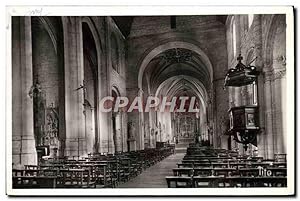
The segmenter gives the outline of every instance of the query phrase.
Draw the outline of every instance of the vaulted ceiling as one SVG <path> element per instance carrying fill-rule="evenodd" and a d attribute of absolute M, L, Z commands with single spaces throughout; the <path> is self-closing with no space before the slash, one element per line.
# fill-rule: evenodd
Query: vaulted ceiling
<path fill-rule="evenodd" d="M 145 77 L 147 75 L 151 88 L 153 89 L 157 88 L 160 84 L 169 78 L 174 76 L 183 75 L 190 76 L 195 78 L 201 81 L 206 88 L 209 88 L 211 80 L 210 75 L 205 65 L 198 54 L 190 50 L 185 49 L 181 48 L 174 48 L 163 52 L 155 57 L 148 65 Z"/>
<path fill-rule="evenodd" d="M 130 33 L 130 31 L 133 20 L 134 17 L 132 16 L 116 16 L 112 17 L 115 22 L 122 33 L 125 37 L 129 37 L 128 36 Z"/>
<path fill-rule="evenodd" d="M 131 28 L 132 23 L 134 18 L 139 16 L 114 16 L 112 17 L 116 24 L 119 28 L 122 33 L 125 37 L 126 39 L 129 36 Z M 219 21 L 223 24 L 225 24 L 226 23 L 227 15 L 217 15 L 216 18 Z"/>

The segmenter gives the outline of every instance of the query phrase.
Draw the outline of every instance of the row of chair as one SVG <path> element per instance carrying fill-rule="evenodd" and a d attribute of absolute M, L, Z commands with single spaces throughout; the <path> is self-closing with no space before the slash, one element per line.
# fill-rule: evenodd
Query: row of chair
<path fill-rule="evenodd" d="M 257 168 L 235 168 L 231 167 L 213 168 L 188 168 L 185 167 L 181 168 L 174 168 L 173 170 L 174 176 L 221 176 L 225 177 L 230 176 L 249 176 L 253 177 L 264 176 L 286 176 L 287 174 L 287 168 L 282 168 L 278 167 L 274 168 L 275 167 Z"/>
<path fill-rule="evenodd" d="M 165 177 L 168 183 L 168 187 L 234 187 L 241 186 L 239 187 L 254 186 L 256 187 L 269 186 L 275 187 L 280 186 L 286 186 L 287 180 L 286 178 L 287 174 L 287 165 L 285 160 L 266 160 L 262 157 L 254 156 L 255 157 L 247 156 L 239 156 L 235 151 L 220 149 L 215 149 L 211 147 L 202 147 L 191 143 L 186 153 L 181 162 L 177 164 L 177 168 L 173 168 L 173 176 Z"/>
<path fill-rule="evenodd" d="M 149 149 L 138 151 L 110 154 L 102 155 L 104 154 L 94 154 L 84 158 L 76 159 L 72 157 L 68 159 L 48 159 L 41 164 L 36 166 L 34 165 L 27 165 L 22 169 L 13 169 L 13 187 L 16 188 L 105 188 L 109 187 L 114 188 L 121 182 L 125 182 L 141 173 L 145 169 L 175 152 L 170 146 L 158 149 Z"/>
<path fill-rule="evenodd" d="M 287 185 L 287 181 L 286 177 L 281 176 L 277 177 L 270 177 L 266 176 L 262 177 L 246 177 L 234 176 L 226 177 L 218 176 L 206 177 L 200 176 L 188 177 L 184 176 L 180 177 L 176 176 L 167 176 L 166 178 L 168 186 L 168 188 L 207 188 L 230 187 L 286 187 Z"/>

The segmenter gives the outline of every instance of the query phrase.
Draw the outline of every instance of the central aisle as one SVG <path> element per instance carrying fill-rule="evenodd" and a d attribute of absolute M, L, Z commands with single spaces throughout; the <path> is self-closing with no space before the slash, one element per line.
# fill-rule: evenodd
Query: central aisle
<path fill-rule="evenodd" d="M 119 185 L 117 188 L 167 188 L 167 183 L 165 179 L 166 176 L 170 176 L 173 175 L 172 169 L 177 167 L 177 163 L 180 163 L 183 157 L 184 157 L 184 153 L 177 153 L 166 158 L 162 161 L 145 170 L 138 176 L 125 183 Z"/>

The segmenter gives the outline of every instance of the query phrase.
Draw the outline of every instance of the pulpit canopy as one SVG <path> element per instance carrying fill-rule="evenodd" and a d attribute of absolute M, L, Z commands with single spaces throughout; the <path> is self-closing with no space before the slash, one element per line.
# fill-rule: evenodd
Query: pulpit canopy
<path fill-rule="evenodd" d="M 238 63 L 234 68 L 230 68 L 227 73 L 225 78 L 225 82 L 224 84 L 225 86 L 229 86 L 238 87 L 248 85 L 253 83 L 256 79 L 259 74 L 255 66 L 247 66 L 245 65 L 241 62 L 243 58 L 240 53 L 238 59 L 237 57 Z"/>

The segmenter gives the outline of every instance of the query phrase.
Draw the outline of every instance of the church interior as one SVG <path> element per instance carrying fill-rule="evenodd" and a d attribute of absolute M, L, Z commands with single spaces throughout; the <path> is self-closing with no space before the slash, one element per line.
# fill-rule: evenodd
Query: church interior
<path fill-rule="evenodd" d="M 208 15 L 150 16 L 31 16 L 12 17 L 12 177 L 13 188 L 165 188 L 240 187 L 287 187 L 286 72 L 286 16 L 279 14 L 245 14 L 243 15 Z M 193 112 L 167 111 L 152 110 L 127 112 L 121 109 L 102 112 L 100 104 L 103 97 L 111 97 L 114 106 L 118 97 L 128 97 L 130 104 L 137 96 L 145 103 L 150 96 L 159 98 L 187 97 L 189 101 L 182 107 L 187 109 L 192 97 L 196 98 L 194 105 L 197 110 Z"/>

